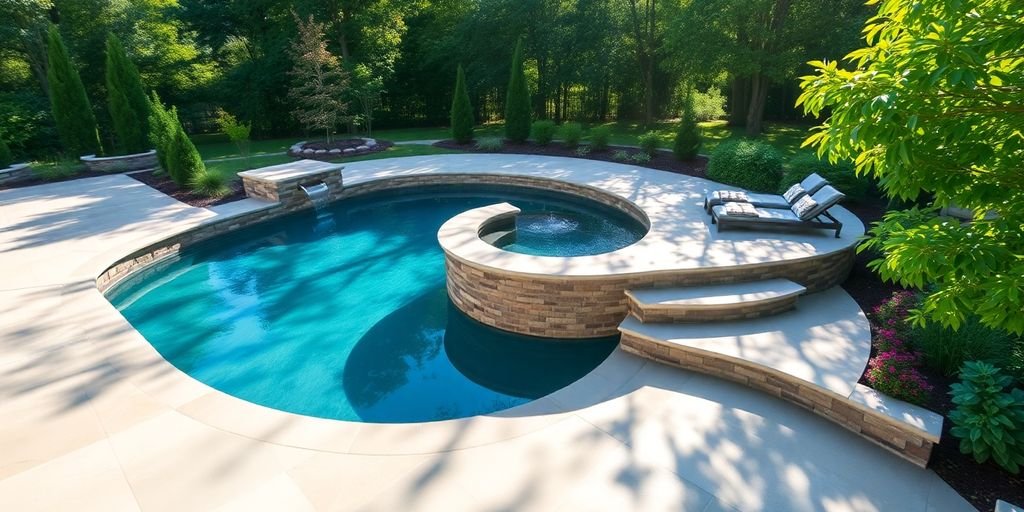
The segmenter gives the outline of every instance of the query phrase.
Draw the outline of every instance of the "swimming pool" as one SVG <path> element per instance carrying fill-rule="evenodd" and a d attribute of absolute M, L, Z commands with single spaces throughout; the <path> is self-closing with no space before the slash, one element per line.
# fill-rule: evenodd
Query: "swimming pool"
<path fill-rule="evenodd" d="M 614 338 L 582 341 L 539 340 L 496 330 L 471 321 L 449 303 L 445 288 L 444 258 L 435 235 L 444 221 L 466 210 L 507 200 L 523 210 L 516 240 L 505 249 L 537 255 L 584 255 L 612 251 L 637 241 L 647 231 L 639 222 L 609 207 L 563 195 L 516 188 L 479 186 L 381 192 L 334 203 L 318 217 L 312 212 L 294 214 L 195 245 L 176 258 L 131 277 L 108 293 L 108 298 L 165 359 L 194 378 L 233 396 L 280 410 L 323 418 L 382 423 L 435 421 L 484 414 L 523 404 L 552 392 L 582 377 L 607 357 L 618 341 Z"/>

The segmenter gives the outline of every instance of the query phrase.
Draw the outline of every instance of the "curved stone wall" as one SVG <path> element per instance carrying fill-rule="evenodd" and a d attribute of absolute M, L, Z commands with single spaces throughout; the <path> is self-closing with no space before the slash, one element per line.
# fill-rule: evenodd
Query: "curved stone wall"
<path fill-rule="evenodd" d="M 785 278 L 805 286 L 809 293 L 825 290 L 844 282 L 853 266 L 855 251 L 852 248 L 818 257 L 744 266 L 681 270 L 647 274 L 596 276 L 551 276 L 508 272 L 463 260 L 446 251 L 446 264 L 449 294 L 453 303 L 471 318 L 496 328 L 539 337 L 580 339 L 616 335 L 618 326 L 629 312 L 625 289 L 699 285 Z"/>

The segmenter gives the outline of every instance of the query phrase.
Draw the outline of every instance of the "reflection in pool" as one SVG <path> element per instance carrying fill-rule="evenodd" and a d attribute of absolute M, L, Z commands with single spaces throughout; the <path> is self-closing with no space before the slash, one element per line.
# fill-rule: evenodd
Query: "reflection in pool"
<path fill-rule="evenodd" d="M 558 196 L 511 189 L 475 188 L 444 188 L 416 194 L 394 191 L 340 202 L 329 209 L 327 218 L 317 222 L 311 213 L 292 215 L 196 245 L 176 259 L 133 277 L 108 294 L 111 301 L 168 361 L 198 380 L 237 397 L 280 410 L 319 417 L 368 422 L 420 422 L 485 414 L 528 402 L 570 384 L 600 363 L 614 347 L 617 340 L 565 341 L 538 340 L 494 330 L 470 320 L 450 305 L 445 291 L 444 262 L 435 231 L 449 218 L 470 209 L 507 200 L 532 215 L 564 215 L 595 226 L 605 222 L 631 237 L 588 235 L 571 244 L 572 233 L 519 235 L 516 245 L 534 253 L 591 254 L 615 249 L 642 236 L 643 228 L 624 216 L 607 220 L 604 209 Z M 563 239 L 551 244 L 549 237 Z"/>

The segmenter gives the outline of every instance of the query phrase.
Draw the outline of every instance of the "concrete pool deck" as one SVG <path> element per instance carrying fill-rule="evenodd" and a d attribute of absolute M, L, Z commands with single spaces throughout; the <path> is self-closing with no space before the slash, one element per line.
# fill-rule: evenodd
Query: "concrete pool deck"
<path fill-rule="evenodd" d="M 163 360 L 97 291 L 94 278 L 111 263 L 131 251 L 197 225 L 265 206 L 250 200 L 205 210 L 184 205 L 126 176 L 109 176 L 0 192 L 0 510 L 833 510 L 973 510 L 932 472 L 918 468 L 808 412 L 745 387 L 656 364 L 616 351 L 600 368 L 566 389 L 520 408 L 482 417 L 415 425 L 356 424 L 290 415 L 238 400 L 196 382 Z M 488 168 L 528 169 L 554 176 L 585 176 L 589 168 L 603 180 L 613 180 L 617 168 L 627 188 L 633 167 L 544 157 L 453 155 L 350 163 L 345 172 L 346 186 L 376 177 Z"/>

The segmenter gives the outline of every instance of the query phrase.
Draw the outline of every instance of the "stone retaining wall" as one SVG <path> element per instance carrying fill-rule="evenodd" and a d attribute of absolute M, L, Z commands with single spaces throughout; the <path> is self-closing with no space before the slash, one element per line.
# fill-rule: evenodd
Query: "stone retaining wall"
<path fill-rule="evenodd" d="M 925 438 L 920 430 L 866 407 L 845 397 L 793 376 L 758 364 L 694 348 L 669 345 L 628 332 L 622 332 L 620 347 L 627 352 L 671 366 L 699 372 L 739 383 L 786 400 L 828 419 L 921 467 L 926 467 L 934 444 L 932 440 Z"/>
<path fill-rule="evenodd" d="M 705 285 L 784 278 L 803 285 L 811 293 L 831 288 L 845 281 L 853 265 L 856 250 L 850 249 L 817 257 L 762 264 L 659 272 L 654 274 L 616 275 L 604 277 L 569 277 L 511 273 L 464 261 L 446 252 L 449 294 L 454 304 L 471 318 L 490 326 L 522 334 L 553 338 L 589 338 L 616 335 L 618 326 L 628 313 L 626 289 Z"/>
<path fill-rule="evenodd" d="M 94 155 L 83 156 L 80 160 L 85 164 L 90 171 L 99 172 L 123 172 L 153 169 L 157 167 L 158 163 L 157 155 L 155 150 L 151 150 L 147 152 L 129 155 L 106 157 L 98 157 Z"/>
<path fill-rule="evenodd" d="M 731 303 L 695 308 L 686 308 L 667 306 L 646 305 L 640 304 L 633 300 L 628 300 L 629 312 L 643 323 L 682 323 L 731 321 L 749 319 L 776 315 L 794 309 L 798 299 L 798 295 L 792 295 L 774 300 L 751 303 Z"/>
<path fill-rule="evenodd" d="M 0 185 L 27 180 L 35 177 L 35 173 L 28 164 L 15 164 L 8 168 L 0 169 Z"/>

